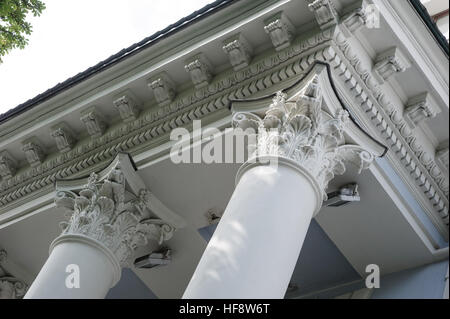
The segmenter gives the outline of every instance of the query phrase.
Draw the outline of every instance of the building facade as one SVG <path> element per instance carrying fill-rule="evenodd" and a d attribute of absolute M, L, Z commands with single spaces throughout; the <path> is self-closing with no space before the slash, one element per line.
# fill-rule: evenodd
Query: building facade
<path fill-rule="evenodd" d="M 0 298 L 433 298 L 448 298 L 449 98 L 448 45 L 429 16 L 419 9 L 419 1 L 357 0 L 218 0 L 0 116 Z"/>

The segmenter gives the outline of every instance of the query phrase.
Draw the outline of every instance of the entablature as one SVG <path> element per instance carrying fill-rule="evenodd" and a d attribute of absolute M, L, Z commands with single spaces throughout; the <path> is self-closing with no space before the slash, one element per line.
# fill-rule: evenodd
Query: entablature
<path fill-rule="evenodd" d="M 359 33 L 367 31 L 368 20 L 362 15 L 368 2 L 358 2 L 349 9 L 342 5 L 327 5 L 328 0 L 316 1 L 259 1 L 255 4 L 244 0 L 242 16 L 225 19 L 224 15 L 217 20 L 223 22 L 222 31 L 217 25 L 206 33 L 196 30 L 197 40 L 186 41 L 177 51 L 170 50 L 158 60 L 153 59 L 157 52 L 167 47 L 168 42 L 149 50 L 143 62 L 138 61 L 145 53 L 130 57 L 130 65 L 116 67 L 107 77 L 111 83 L 100 83 L 75 95 L 63 93 L 61 98 L 66 101 L 47 105 L 48 111 L 43 107 L 29 112 L 40 115 L 19 129 L 13 127 L 18 123 L 0 124 L 6 128 L 0 139 L 0 153 L 8 154 L 0 164 L 0 214 L 15 207 L 40 190 L 50 186 L 58 179 L 83 175 L 106 165 L 118 152 L 128 152 L 135 155 L 168 142 L 170 131 L 178 127 L 190 127 L 193 120 L 201 120 L 208 124 L 230 115 L 228 108 L 231 100 L 265 95 L 287 87 L 304 75 L 317 61 L 328 64 L 337 87 L 347 99 L 348 108 L 361 126 L 390 149 L 390 160 L 396 162 L 404 178 L 418 195 L 434 223 L 442 233 L 448 236 L 448 146 L 447 151 L 447 165 L 441 164 L 444 153 L 432 139 L 440 143 L 444 134 L 438 132 L 437 136 L 424 123 L 440 112 L 448 113 L 448 105 L 443 105 L 435 90 L 426 83 L 412 94 L 393 79 L 407 72 L 419 79 L 420 75 L 408 50 L 404 48 L 384 50 L 368 47 L 367 43 L 361 44 Z M 419 113 L 426 104 L 412 103 L 418 96 L 429 96 L 428 100 L 433 100 L 432 112 Z M 389 75 L 381 81 L 377 64 L 384 60 Z M 49 129 L 60 123 L 65 125 L 57 127 L 59 134 L 51 135 Z M 387 52 L 378 59 L 371 51 Z M 227 9 L 237 14 L 237 7 L 232 6 Z M 401 62 L 396 61 L 397 52 L 401 52 Z M 275 42 L 273 32 L 280 32 Z M 319 13 L 313 10 L 331 10 Z M 342 18 L 335 17 L 337 11 Z M 18 160 L 11 164 L 11 158 Z"/>

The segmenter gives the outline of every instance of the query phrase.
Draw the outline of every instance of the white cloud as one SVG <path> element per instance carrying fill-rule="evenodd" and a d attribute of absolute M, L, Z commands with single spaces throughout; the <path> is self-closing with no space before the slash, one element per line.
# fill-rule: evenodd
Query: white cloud
<path fill-rule="evenodd" d="M 30 19 L 33 26 L 33 32 L 29 39 L 29 45 L 23 50 L 13 50 L 3 58 L 4 63 L 0 65 L 0 114 L 8 110 L 43 92 L 47 89 L 88 68 L 136 42 L 158 31 L 211 2 L 213 0 L 191 0 L 187 1 L 171 0 L 132 0 L 128 1 L 110 0 L 44 0 L 47 8 L 40 17 Z"/>

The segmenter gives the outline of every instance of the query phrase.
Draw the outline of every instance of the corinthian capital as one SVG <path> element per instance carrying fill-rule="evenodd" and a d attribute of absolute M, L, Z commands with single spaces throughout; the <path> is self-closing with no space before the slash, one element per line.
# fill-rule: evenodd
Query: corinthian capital
<path fill-rule="evenodd" d="M 25 294 L 28 288 L 27 284 L 8 273 L 4 267 L 3 264 L 7 262 L 7 254 L 5 250 L 0 250 L 0 299 L 21 299 Z"/>
<path fill-rule="evenodd" d="M 82 186 L 71 190 L 64 181 L 57 184 L 56 205 L 69 211 L 71 215 L 69 221 L 61 223 L 63 230 L 61 236 L 54 241 L 64 240 L 65 237 L 86 237 L 99 243 L 112 252 L 122 267 L 129 267 L 134 260 L 134 250 L 153 242 L 158 245 L 171 238 L 175 230 L 180 227 L 179 217 L 172 213 L 165 206 L 163 211 L 156 209 L 152 206 L 157 199 L 147 190 L 127 159 L 124 154 L 119 154 L 119 159 L 104 172 L 98 174 L 92 173 Z M 161 208 L 162 203 L 158 202 L 157 206 Z M 134 189 L 130 189 L 128 185 L 133 185 Z"/>
<path fill-rule="evenodd" d="M 356 165 L 360 172 L 369 166 L 373 159 L 373 155 L 359 146 L 347 144 L 344 135 L 345 128 L 349 122 L 348 112 L 341 109 L 334 116 L 322 109 L 322 91 L 319 85 L 319 80 L 316 74 L 294 98 L 288 100 L 286 94 L 278 92 L 270 105 L 263 113 L 235 112 L 233 119 L 233 125 L 245 130 L 250 128 L 257 132 L 256 143 L 249 146 L 253 153 L 250 158 L 269 156 L 286 158 L 294 161 L 312 175 L 322 191 L 324 199 L 326 199 L 326 189 L 330 181 L 337 175 L 343 174 L 346 169 L 346 164 L 350 162 Z"/>

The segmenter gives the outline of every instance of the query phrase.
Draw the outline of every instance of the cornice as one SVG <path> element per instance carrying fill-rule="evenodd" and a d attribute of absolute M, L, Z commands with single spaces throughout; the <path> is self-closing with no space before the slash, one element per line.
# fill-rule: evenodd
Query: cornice
<path fill-rule="evenodd" d="M 448 225 L 449 221 L 448 210 L 448 197 L 449 187 L 445 172 L 440 169 L 432 155 L 426 152 L 409 126 L 404 116 L 393 105 L 384 92 L 382 87 L 378 85 L 377 81 L 372 72 L 364 67 L 358 56 L 353 50 L 344 33 L 338 31 L 335 35 L 332 48 L 327 51 L 328 55 L 327 61 L 331 64 L 357 102 L 360 109 L 364 111 L 366 119 L 371 122 L 399 162 L 408 175 L 414 182 L 416 187 L 430 203 L 441 220 L 437 220 L 435 215 L 430 216 L 438 228 L 448 235 Z"/>
<path fill-rule="evenodd" d="M 108 128 L 101 137 L 86 139 L 70 150 L 63 153 L 47 154 L 46 158 L 34 166 L 20 169 L 10 178 L 2 180 L 0 184 L 0 212 L 23 200 L 29 195 L 52 184 L 56 180 L 92 172 L 94 167 L 104 166 L 119 152 L 143 152 L 152 147 L 166 143 L 169 139 L 169 133 L 173 128 L 190 126 L 193 120 L 206 119 L 216 114 L 226 112 L 231 100 L 259 96 L 268 92 L 274 92 L 292 83 L 306 72 L 315 61 L 330 63 L 334 73 L 345 86 L 352 98 L 352 107 L 363 116 L 365 122 L 378 132 L 403 170 L 402 176 L 408 179 L 422 199 L 434 209 L 434 213 L 429 213 L 431 219 L 441 232 L 448 236 L 448 197 L 449 187 L 446 175 L 437 163 L 434 157 L 424 150 L 404 116 L 399 112 L 403 107 L 394 107 L 375 77 L 373 71 L 364 67 L 349 41 L 352 35 L 345 26 L 335 25 L 308 36 L 303 35 L 293 39 L 291 45 L 283 49 L 273 49 L 253 58 L 249 65 L 236 71 L 231 69 L 216 77 L 207 85 L 193 88 L 177 94 L 171 102 L 152 106 L 135 115 L 135 119 L 131 119 Z"/>
<path fill-rule="evenodd" d="M 259 93 L 287 80 L 296 78 L 303 73 L 317 58 L 323 57 L 320 50 L 333 36 L 333 28 L 315 34 L 305 39 L 298 38 L 290 47 L 273 54 L 256 58 L 249 66 L 239 71 L 229 71 L 206 87 L 190 90 L 177 95 L 173 102 L 164 106 L 152 107 L 145 112 L 141 113 L 137 119 L 111 127 L 103 136 L 94 139 L 88 138 L 68 152 L 49 155 L 41 164 L 23 169 L 10 179 L 2 180 L 0 184 L 0 208 L 29 194 L 53 183 L 57 179 L 63 179 L 82 172 L 92 171 L 92 166 L 109 161 L 119 152 L 131 152 L 134 148 L 164 136 L 168 136 L 171 130 L 177 127 L 188 126 L 192 121 L 204 118 L 210 114 L 228 108 L 230 99 L 243 98 Z"/>

